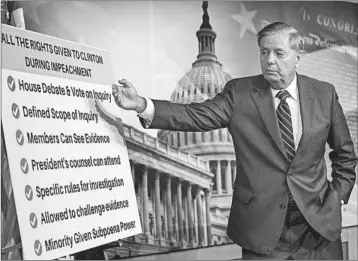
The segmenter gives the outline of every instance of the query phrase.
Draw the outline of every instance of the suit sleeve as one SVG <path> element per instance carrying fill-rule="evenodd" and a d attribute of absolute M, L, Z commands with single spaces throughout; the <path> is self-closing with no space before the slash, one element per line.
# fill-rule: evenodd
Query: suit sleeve
<path fill-rule="evenodd" d="M 229 123 L 233 115 L 235 104 L 235 89 L 231 80 L 225 86 L 222 92 L 218 93 L 214 98 L 206 100 L 200 103 L 193 102 L 189 104 L 183 104 L 173 103 L 169 101 L 153 100 L 155 112 L 153 120 L 150 126 L 146 126 L 143 119 L 140 118 L 141 123 L 144 128 L 146 127 L 150 128 L 180 131 L 197 131 L 201 132 L 226 127 Z"/>
<path fill-rule="evenodd" d="M 342 108 L 338 100 L 338 96 L 333 86 L 332 116 L 330 132 L 328 138 L 328 143 L 332 150 L 329 154 L 330 159 L 332 163 L 332 184 L 334 189 L 338 193 L 346 205 L 355 184 L 356 177 L 356 173 L 355 169 L 357 164 L 357 158 L 354 150 L 354 146 Z"/>
<path fill-rule="evenodd" d="M 20 8 L 22 8 L 22 6 L 21 1 L 10 1 L 6 2 L 8 3 L 8 8 L 10 13 L 11 13 L 16 10 Z"/>

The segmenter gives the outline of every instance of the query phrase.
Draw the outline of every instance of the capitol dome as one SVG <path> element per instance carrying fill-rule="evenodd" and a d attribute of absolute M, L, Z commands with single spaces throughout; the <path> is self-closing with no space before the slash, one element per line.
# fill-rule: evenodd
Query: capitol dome
<path fill-rule="evenodd" d="M 193 64 L 193 68 L 189 71 L 180 79 L 175 88 L 171 96 L 171 101 L 178 103 L 184 103 L 199 102 L 205 100 L 205 99 L 214 97 L 218 92 L 221 92 L 226 83 L 233 78 L 230 75 L 224 71 L 219 63 L 215 63 L 211 61 L 198 61 Z"/>
<path fill-rule="evenodd" d="M 158 138 L 172 146 L 179 148 L 187 152 L 193 154 L 206 161 L 210 172 L 214 174 L 212 181 L 212 195 L 210 201 L 211 225 L 213 244 L 220 244 L 230 241 L 226 232 L 232 197 L 233 189 L 233 183 L 236 177 L 236 161 L 234 147 L 232 143 L 232 138 L 226 128 L 205 132 L 188 132 L 161 130 L 158 133 Z M 196 61 L 192 64 L 192 68 L 179 80 L 172 93 L 170 98 L 171 102 L 186 104 L 193 102 L 201 102 L 207 99 L 213 98 L 216 94 L 222 91 L 225 85 L 232 77 L 222 69 L 222 65 L 218 60 L 215 54 L 215 45 L 216 33 L 212 30 L 207 12 L 208 2 L 204 0 L 203 5 L 204 14 L 203 17 L 203 22 L 200 28 L 196 33 L 199 44 L 199 51 Z"/>
<path fill-rule="evenodd" d="M 225 85 L 232 77 L 222 69 L 222 65 L 218 60 L 215 54 L 215 44 L 216 34 L 213 30 L 209 22 L 209 16 L 205 10 L 203 17 L 203 22 L 196 34 L 199 44 L 199 52 L 197 56 L 197 60 L 192 64 L 192 69 L 187 72 L 178 82 L 173 91 L 170 99 L 172 102 L 186 104 L 193 102 L 200 102 L 212 98 L 218 93 L 222 91 Z M 158 138 L 170 144 L 195 155 L 200 156 L 204 156 L 214 155 L 218 153 L 224 153 L 233 154 L 232 141 L 227 129 L 221 129 L 208 132 L 183 132 L 162 130 L 158 132 Z"/>

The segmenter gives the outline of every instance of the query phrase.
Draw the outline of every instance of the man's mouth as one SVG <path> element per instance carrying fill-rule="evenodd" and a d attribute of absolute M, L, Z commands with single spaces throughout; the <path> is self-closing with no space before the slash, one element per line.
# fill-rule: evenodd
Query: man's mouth
<path fill-rule="evenodd" d="M 281 74 L 276 70 L 267 70 L 264 72 L 268 75 L 276 75 L 276 76 Z"/>

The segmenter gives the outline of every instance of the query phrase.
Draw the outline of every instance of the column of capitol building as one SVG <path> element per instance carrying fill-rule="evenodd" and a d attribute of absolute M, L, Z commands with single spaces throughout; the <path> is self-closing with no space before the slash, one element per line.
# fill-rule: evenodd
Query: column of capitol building
<path fill-rule="evenodd" d="M 129 156 L 131 160 L 132 172 L 137 197 L 137 201 L 142 224 L 143 235 L 132 238 L 134 241 L 161 246 L 163 250 L 170 249 L 174 246 L 181 248 L 201 246 L 208 245 L 208 233 L 210 236 L 210 222 L 207 218 L 206 198 L 210 195 L 211 180 L 213 175 L 208 171 L 206 162 L 195 156 L 185 152 L 166 143 L 150 136 L 132 127 L 124 125 L 124 130 Z"/>

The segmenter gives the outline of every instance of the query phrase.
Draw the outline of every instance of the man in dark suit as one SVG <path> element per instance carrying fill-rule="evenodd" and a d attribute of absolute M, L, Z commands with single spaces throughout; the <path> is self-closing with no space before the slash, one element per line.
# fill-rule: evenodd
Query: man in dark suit
<path fill-rule="evenodd" d="M 206 131 L 227 127 L 232 137 L 236 155 L 237 172 L 227 232 L 229 237 L 243 248 L 243 259 L 342 259 L 341 232 L 342 215 L 341 204 L 347 204 L 356 179 L 355 169 L 357 161 L 346 120 L 333 85 L 295 73 L 303 51 L 303 40 L 294 28 L 284 23 L 278 22 L 267 26 L 258 33 L 258 41 L 262 74 L 229 81 L 221 92 L 212 99 L 200 103 L 176 104 L 168 101 L 152 100 L 139 96 L 133 86 L 126 80 L 119 81 L 119 85 L 113 85 L 113 94 L 117 104 L 120 108 L 137 110 L 143 127 L 181 131 Z M 332 162 L 332 181 L 328 180 L 324 156 L 326 142 L 332 150 L 329 155 Z"/>

